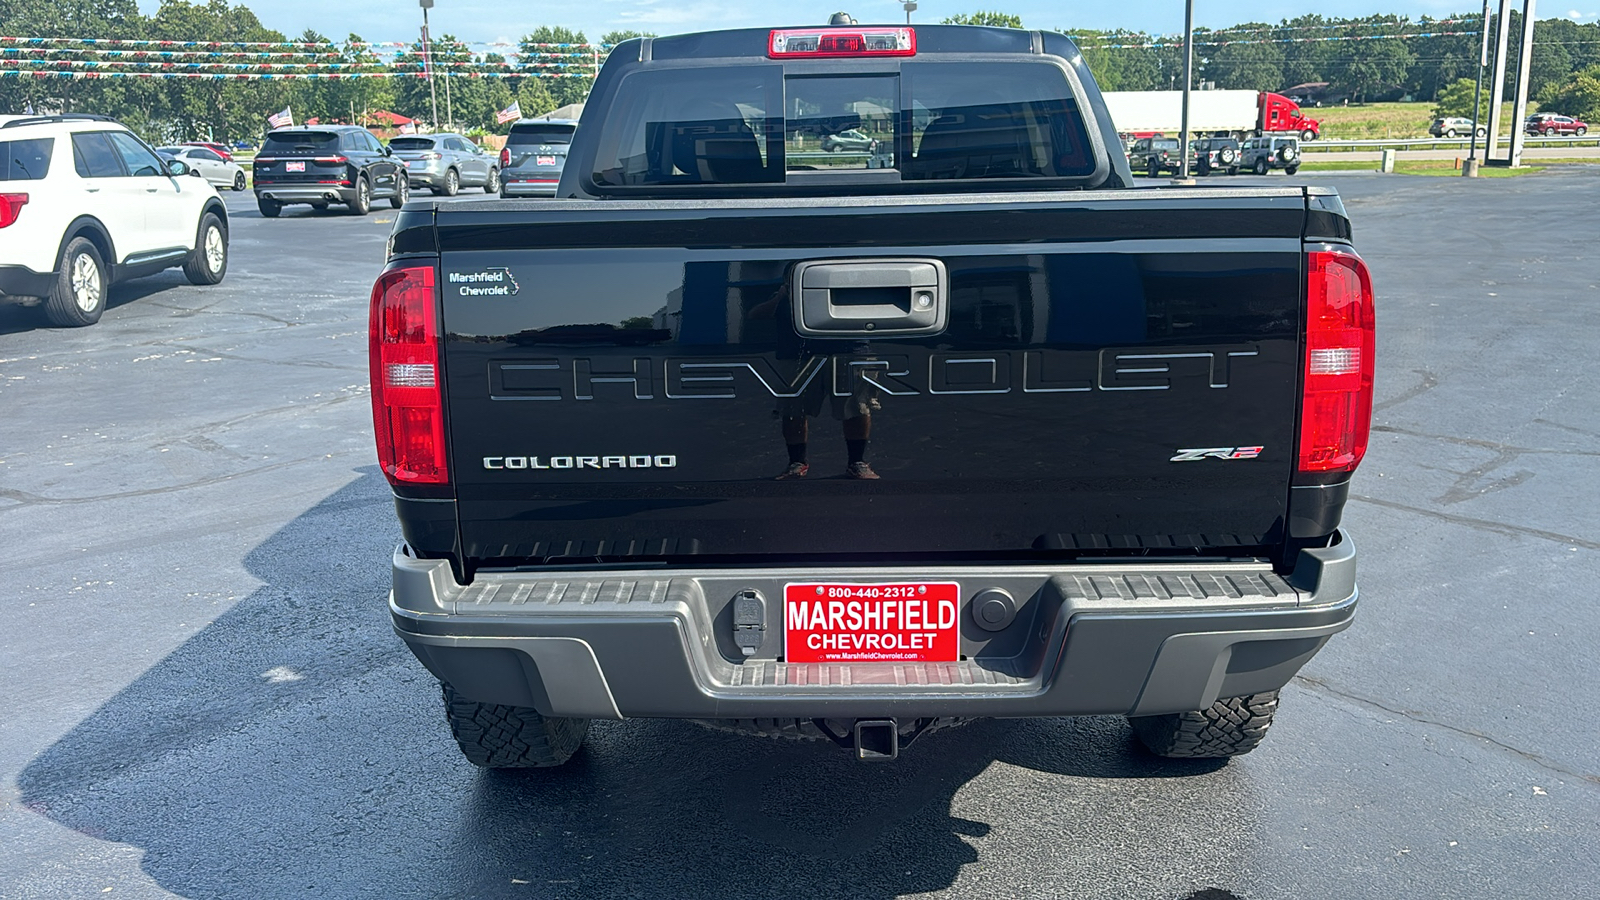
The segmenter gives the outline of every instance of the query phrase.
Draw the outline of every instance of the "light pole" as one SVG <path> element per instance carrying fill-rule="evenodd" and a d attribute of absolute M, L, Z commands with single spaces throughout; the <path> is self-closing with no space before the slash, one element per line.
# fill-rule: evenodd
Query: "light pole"
<path fill-rule="evenodd" d="M 433 79 L 433 69 L 431 61 L 429 28 L 428 21 L 428 11 L 433 5 L 433 0 L 418 0 L 423 13 L 422 42 L 422 50 L 425 75 L 429 84 L 433 128 L 437 128 L 438 123 L 436 90 Z"/>
<path fill-rule="evenodd" d="M 906 0 L 902 4 L 906 14 L 906 24 L 911 25 L 911 13 L 918 8 L 918 4 L 913 0 Z"/>
<path fill-rule="evenodd" d="M 1190 105 L 1193 75 L 1193 0 L 1186 0 L 1186 11 L 1184 41 L 1184 71 L 1185 85 L 1183 89 L 1181 121 L 1180 148 L 1180 167 L 1175 183 L 1186 184 L 1193 184 L 1189 170 L 1190 160 Z"/>
<path fill-rule="evenodd" d="M 1476 75 L 1476 82 L 1471 120 L 1471 136 L 1469 148 L 1469 158 L 1463 169 L 1463 175 L 1467 177 L 1478 177 L 1479 164 L 1476 156 L 1477 142 L 1477 131 L 1480 125 L 1481 111 L 1481 97 L 1484 68 L 1488 65 L 1489 38 L 1488 33 L 1490 18 L 1490 0 L 1484 0 L 1481 24 L 1481 38 L 1480 57 Z"/>

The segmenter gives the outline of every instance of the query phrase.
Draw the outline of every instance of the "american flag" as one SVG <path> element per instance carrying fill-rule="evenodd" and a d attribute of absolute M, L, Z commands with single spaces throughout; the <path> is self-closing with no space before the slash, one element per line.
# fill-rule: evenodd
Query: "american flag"
<path fill-rule="evenodd" d="M 497 113 L 497 124 L 503 124 L 521 118 L 520 101 L 514 101 L 511 105 Z"/>
<path fill-rule="evenodd" d="M 271 128 L 276 128 L 293 125 L 293 119 L 290 107 L 285 107 L 285 109 L 275 114 L 268 117 L 267 122 Z"/>

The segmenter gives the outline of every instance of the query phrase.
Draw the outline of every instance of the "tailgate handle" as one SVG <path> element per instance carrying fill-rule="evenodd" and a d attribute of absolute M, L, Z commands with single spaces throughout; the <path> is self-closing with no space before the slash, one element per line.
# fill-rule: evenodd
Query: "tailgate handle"
<path fill-rule="evenodd" d="M 791 294 L 799 299 L 794 305 L 794 325 L 799 334 L 819 337 L 868 335 L 878 337 L 935 335 L 945 329 L 948 317 L 948 275 L 942 262 L 935 259 L 858 259 L 807 261 L 796 265 L 791 276 Z"/>

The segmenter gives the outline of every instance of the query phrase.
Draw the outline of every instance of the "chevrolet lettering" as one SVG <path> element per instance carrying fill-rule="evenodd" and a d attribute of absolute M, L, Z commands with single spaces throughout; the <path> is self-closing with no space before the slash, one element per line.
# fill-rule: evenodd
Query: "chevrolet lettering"
<path fill-rule="evenodd" d="M 405 537 L 392 556 L 394 629 L 439 684 L 450 730 L 468 761 L 496 769 L 558 766 L 577 752 L 592 719 L 674 718 L 760 735 L 836 742 L 861 760 L 890 760 L 915 740 L 918 752 L 984 754 L 988 732 L 948 741 L 921 737 L 974 718 L 1118 715 L 1155 756 L 1222 758 L 1252 751 L 1264 738 L 1284 685 L 1355 617 L 1356 551 L 1341 516 L 1370 433 L 1374 339 L 1374 289 L 1337 192 L 1282 178 L 1218 190 L 1174 185 L 1136 189 L 1117 131 L 1080 48 L 1056 32 L 949 25 L 835 25 L 635 38 L 616 45 L 597 73 L 549 201 L 411 202 L 396 215 L 387 265 L 373 290 L 372 391 L 378 447 Z M 593 754 L 622 757 L 640 742 L 605 740 Z"/>

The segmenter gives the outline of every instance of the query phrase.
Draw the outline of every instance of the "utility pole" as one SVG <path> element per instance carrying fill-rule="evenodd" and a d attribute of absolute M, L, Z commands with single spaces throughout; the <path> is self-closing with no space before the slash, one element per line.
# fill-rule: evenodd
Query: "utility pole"
<path fill-rule="evenodd" d="M 1193 0 L 1186 0 L 1186 10 L 1184 40 L 1184 71 L 1185 85 L 1183 89 L 1182 103 L 1180 145 L 1180 165 L 1179 174 L 1173 183 L 1180 184 L 1193 184 L 1189 169 L 1191 153 L 1189 148 L 1190 140 L 1190 105 L 1193 76 Z"/>
<path fill-rule="evenodd" d="M 1529 88 L 1531 58 L 1535 25 L 1535 0 L 1524 0 L 1522 20 L 1522 38 L 1516 94 L 1513 109 L 1511 144 L 1508 161 L 1511 167 L 1522 166 L 1522 155 L 1526 138 L 1524 120 L 1526 116 Z"/>
<path fill-rule="evenodd" d="M 432 114 L 432 123 L 436 130 L 438 122 L 436 89 L 434 83 L 430 52 L 430 46 L 428 16 L 428 11 L 433 5 L 433 0 L 419 0 L 419 4 L 423 11 L 422 46 L 424 73 L 429 85 Z"/>
<path fill-rule="evenodd" d="M 1471 117 L 1471 135 L 1469 149 L 1469 157 L 1461 173 L 1466 177 L 1478 177 L 1479 162 L 1476 155 L 1477 149 L 1477 132 L 1482 123 L 1482 111 L 1481 96 L 1484 70 L 1488 64 L 1490 5 L 1489 0 L 1484 0 L 1482 15 L 1480 22 L 1481 39 L 1480 54 L 1476 74 L 1476 83 Z"/>
<path fill-rule="evenodd" d="M 918 8 L 918 3 L 913 0 L 906 0 L 902 3 L 906 16 L 906 23 L 909 27 L 912 23 L 910 14 Z"/>
<path fill-rule="evenodd" d="M 451 68 L 448 64 L 448 59 L 447 64 L 442 74 L 445 88 L 447 108 L 446 115 L 446 122 L 448 130 L 454 130 L 453 119 L 453 109 L 451 105 L 450 83 Z"/>
<path fill-rule="evenodd" d="M 1497 26 L 1496 47 L 1491 88 L 1491 99 L 1489 112 L 1490 120 L 1486 139 L 1485 162 L 1492 162 L 1497 151 L 1507 62 L 1507 47 L 1509 31 L 1510 0 L 1500 0 Z"/>

